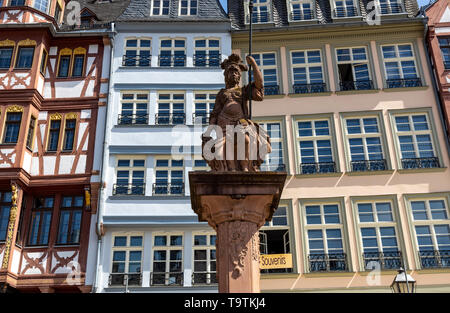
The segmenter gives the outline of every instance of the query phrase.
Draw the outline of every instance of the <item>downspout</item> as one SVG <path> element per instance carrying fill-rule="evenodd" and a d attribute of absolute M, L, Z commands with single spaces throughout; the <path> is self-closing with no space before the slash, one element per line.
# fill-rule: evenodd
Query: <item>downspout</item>
<path fill-rule="evenodd" d="M 113 58 L 115 27 L 114 21 L 111 24 L 111 31 L 109 35 L 111 45 L 110 52 L 109 70 L 108 89 L 108 95 L 106 109 L 104 127 L 104 139 L 102 151 L 102 160 L 100 186 L 98 204 L 96 231 L 98 237 L 97 246 L 97 250 L 96 265 L 94 273 L 94 285 L 92 289 L 92 293 L 96 293 L 99 287 L 100 274 L 101 264 L 101 259 L 103 244 L 103 231 L 102 227 L 103 223 L 104 196 L 105 190 L 104 179 L 107 168 L 108 154 L 105 153 L 108 147 L 107 132 L 109 129 L 109 113 L 111 105 L 110 102 L 112 99 L 111 83 L 113 71 Z"/>
<path fill-rule="evenodd" d="M 432 76 L 431 80 L 436 101 L 437 101 L 438 105 L 439 118 L 443 127 L 444 136 L 448 155 L 450 155 L 450 139 L 447 134 L 447 130 L 448 125 L 446 124 L 442 107 L 443 105 L 440 97 L 438 91 L 438 84 L 436 74 L 433 63 L 431 61 L 431 55 L 427 45 L 428 23 L 428 17 L 423 16 L 425 17 L 421 20 L 424 24 L 424 40 L 423 42 L 426 54 L 427 54 L 426 61 L 427 59 L 427 64 L 431 71 Z"/>

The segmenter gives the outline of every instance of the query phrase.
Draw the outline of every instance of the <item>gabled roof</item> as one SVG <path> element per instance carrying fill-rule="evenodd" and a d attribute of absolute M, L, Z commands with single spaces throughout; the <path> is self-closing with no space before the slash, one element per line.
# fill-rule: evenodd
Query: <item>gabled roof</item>
<path fill-rule="evenodd" d="M 130 0 L 110 0 L 106 1 L 90 0 L 76 0 L 80 4 L 81 12 L 88 10 L 98 19 L 98 23 L 107 23 L 115 20 L 124 10 L 130 2 Z M 66 21 L 66 16 L 72 12 L 69 10 L 65 10 L 64 15 L 64 21 Z"/>
<path fill-rule="evenodd" d="M 282 27 L 289 26 L 289 14 L 288 7 L 291 0 L 268 0 L 271 6 L 270 12 L 271 16 L 270 17 L 274 27 Z M 243 29 L 246 27 L 245 20 L 245 13 L 244 4 L 245 0 L 228 0 L 228 14 L 231 20 L 232 29 Z M 333 23 L 332 14 L 332 6 L 331 4 L 333 0 L 312 0 L 315 5 L 315 15 L 319 24 L 329 24 Z M 399 0 L 403 2 L 408 17 L 415 17 L 419 10 L 418 5 L 416 0 Z M 356 0 L 356 2 L 360 8 L 363 20 L 365 20 L 368 13 L 366 9 L 371 0 Z M 343 20 L 337 20 L 340 22 Z"/>
<path fill-rule="evenodd" d="M 229 22 L 229 18 L 218 0 L 198 0 L 197 11 L 197 15 L 193 16 L 181 16 L 178 14 L 179 10 L 180 0 L 170 0 L 169 15 L 165 16 L 155 16 L 151 15 L 151 2 L 154 0 L 131 0 L 129 4 L 122 14 L 118 17 L 117 21 L 169 21 L 173 22 L 194 21 L 196 22 L 203 21 Z"/>

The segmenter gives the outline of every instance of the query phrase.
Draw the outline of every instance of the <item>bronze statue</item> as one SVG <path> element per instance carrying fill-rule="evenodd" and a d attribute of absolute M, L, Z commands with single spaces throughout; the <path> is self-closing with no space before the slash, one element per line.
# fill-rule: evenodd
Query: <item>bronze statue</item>
<path fill-rule="evenodd" d="M 248 66 L 242 63 L 240 56 L 236 54 L 232 54 L 220 64 L 224 70 L 225 86 L 217 94 L 214 108 L 210 116 L 208 129 L 202 136 L 203 157 L 213 171 L 237 171 L 254 172 L 258 171 L 266 155 L 271 152 L 270 140 L 265 131 L 256 123 L 250 120 L 248 101 L 251 95 L 251 100 L 262 101 L 264 96 L 263 77 L 253 57 L 247 55 L 246 60 L 253 70 L 254 82 L 243 87 L 239 86 L 241 78 L 241 72 L 248 71 Z M 211 134 L 213 128 L 218 138 L 212 139 Z"/>

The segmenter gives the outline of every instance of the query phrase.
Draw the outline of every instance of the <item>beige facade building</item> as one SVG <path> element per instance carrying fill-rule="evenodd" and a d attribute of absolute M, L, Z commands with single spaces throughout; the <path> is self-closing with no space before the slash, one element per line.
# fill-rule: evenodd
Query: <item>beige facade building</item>
<path fill-rule="evenodd" d="M 380 19 L 376 22 L 364 1 L 332 1 L 302 1 L 274 0 L 270 1 L 255 1 L 253 20 L 253 54 L 261 67 L 265 82 L 265 101 L 253 103 L 253 119 L 259 122 L 268 130 L 274 149 L 266 163 L 269 170 L 286 169 L 288 176 L 281 203 L 271 223 L 262 227 L 261 238 L 261 254 L 292 254 L 293 265 L 291 269 L 263 270 L 261 288 L 263 292 L 302 292 L 307 291 L 346 292 L 390 292 L 390 286 L 400 266 L 406 267 L 417 283 L 417 292 L 450 292 L 450 185 L 449 152 L 437 95 L 434 89 L 424 38 L 424 24 L 414 0 L 384 2 L 376 1 Z M 244 58 L 248 51 L 249 12 L 239 1 L 229 1 L 228 5 L 232 26 L 232 50 Z"/>

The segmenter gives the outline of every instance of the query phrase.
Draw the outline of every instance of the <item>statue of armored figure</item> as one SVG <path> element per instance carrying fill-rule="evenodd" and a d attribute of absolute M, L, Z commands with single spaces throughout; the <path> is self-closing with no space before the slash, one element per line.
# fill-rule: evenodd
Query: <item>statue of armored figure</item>
<path fill-rule="evenodd" d="M 247 55 L 246 59 L 253 71 L 254 81 L 240 88 L 241 73 L 248 70 L 248 66 L 243 63 L 239 55 L 233 54 L 221 63 L 222 70 L 224 68 L 225 86 L 217 94 L 214 108 L 210 116 L 208 129 L 202 136 L 202 143 L 203 157 L 212 170 L 221 172 L 234 171 L 255 172 L 259 171 L 266 155 L 271 152 L 270 139 L 265 130 L 256 123 L 250 120 L 248 102 L 250 98 L 256 101 L 262 101 L 264 97 L 263 77 L 253 57 Z M 212 129 L 217 134 L 215 139 L 211 138 Z"/>

